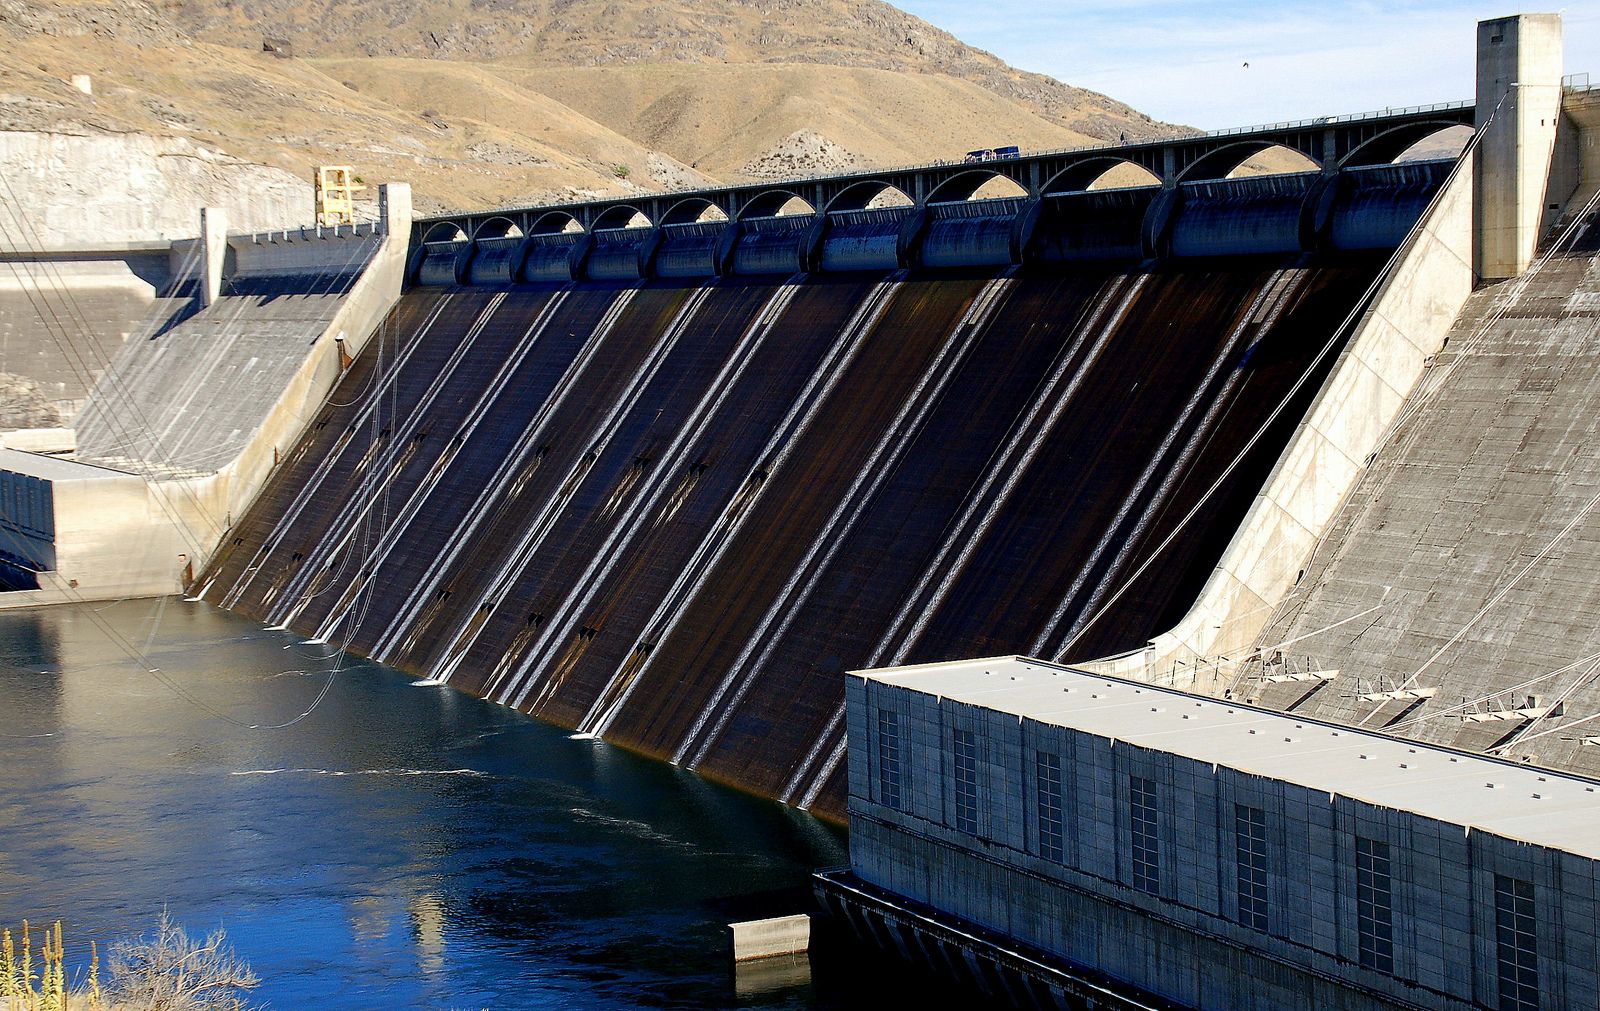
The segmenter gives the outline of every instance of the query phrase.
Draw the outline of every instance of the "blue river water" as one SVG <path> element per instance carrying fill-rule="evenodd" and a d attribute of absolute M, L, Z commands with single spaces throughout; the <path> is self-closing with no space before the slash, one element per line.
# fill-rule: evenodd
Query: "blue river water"
<path fill-rule="evenodd" d="M 844 834 L 807 816 L 441 687 L 418 686 L 409 677 L 201 605 L 171 599 L 0 613 L 0 924 L 62 919 L 74 972 L 87 961 L 87 945 L 148 931 L 163 907 L 193 934 L 220 926 L 264 982 L 252 998 L 273 1008 L 843 1008 L 876 1006 L 916 984 L 901 971 L 852 953 L 734 971 L 727 951 L 726 922 L 803 910 L 810 871 L 847 861 Z M 311 714 L 285 729 L 247 729 L 291 721 L 309 708 Z"/>

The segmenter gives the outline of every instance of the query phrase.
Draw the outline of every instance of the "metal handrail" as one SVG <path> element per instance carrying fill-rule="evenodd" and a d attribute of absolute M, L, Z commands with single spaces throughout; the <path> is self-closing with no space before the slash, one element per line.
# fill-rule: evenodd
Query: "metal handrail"
<path fill-rule="evenodd" d="M 1202 135 L 1206 137 L 1221 137 L 1241 134 L 1300 129 L 1313 126 L 1338 125 L 1401 116 L 1408 116 L 1445 111 L 1457 111 L 1475 106 L 1474 100 L 1457 101 L 1340 115 L 1329 116 L 1244 127 L 1229 128 L 1208 132 Z"/>
<path fill-rule="evenodd" d="M 996 164 L 1090 152 L 1107 152 L 1150 147 L 1172 143 L 1319 126 L 1330 126 L 1438 112 L 1463 110 L 1475 106 L 1473 99 L 1371 111 L 1201 132 L 1182 132 L 1134 142 L 1111 144 L 1087 144 L 1028 152 L 984 162 L 974 168 L 987 168 Z M 495 213 L 510 214 L 625 201 L 640 198 L 679 198 L 750 189 L 783 189 L 794 185 L 823 180 L 874 179 L 893 174 L 927 171 L 969 164 L 963 159 L 945 159 L 923 163 L 847 173 L 821 171 L 768 182 L 753 182 L 719 186 L 687 187 L 657 191 L 643 190 L 610 198 L 559 203 L 535 204 L 474 210 L 459 208 L 415 220 L 420 223 L 430 223 L 457 217 Z"/>

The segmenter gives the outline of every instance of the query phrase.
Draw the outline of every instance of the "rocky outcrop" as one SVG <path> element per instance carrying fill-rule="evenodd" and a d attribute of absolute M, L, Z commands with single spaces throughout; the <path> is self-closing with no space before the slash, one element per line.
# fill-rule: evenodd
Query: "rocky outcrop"
<path fill-rule="evenodd" d="M 852 152 L 813 130 L 801 130 L 790 135 L 777 145 L 741 167 L 740 174 L 753 179 L 786 179 L 813 173 L 842 172 L 866 167 L 864 161 Z"/>
<path fill-rule="evenodd" d="M 62 424 L 61 415 L 35 380 L 11 373 L 0 372 L 0 430 L 56 428 Z"/>

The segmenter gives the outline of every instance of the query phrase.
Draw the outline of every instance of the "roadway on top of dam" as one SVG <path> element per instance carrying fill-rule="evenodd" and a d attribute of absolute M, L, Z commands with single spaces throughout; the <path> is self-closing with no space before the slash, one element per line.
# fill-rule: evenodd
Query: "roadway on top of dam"
<path fill-rule="evenodd" d="M 648 194 L 635 194 L 590 201 L 477 211 L 459 211 L 415 220 L 413 243 L 625 228 L 642 218 L 651 226 L 693 223 L 718 211 L 729 220 L 774 217 L 794 198 L 829 212 L 861 210 L 886 191 L 897 190 L 915 205 L 970 199 L 984 184 L 1000 176 L 1013 181 L 1029 198 L 1085 190 L 1108 171 L 1127 163 L 1146 170 L 1162 185 L 1224 178 L 1254 155 L 1271 148 L 1285 147 L 1308 158 L 1325 172 L 1390 163 L 1418 142 L 1444 129 L 1473 125 L 1477 107 L 1470 100 L 1209 132 L 1137 143 L 1091 146 L 1018 155 L 979 162 L 959 161 Z"/>

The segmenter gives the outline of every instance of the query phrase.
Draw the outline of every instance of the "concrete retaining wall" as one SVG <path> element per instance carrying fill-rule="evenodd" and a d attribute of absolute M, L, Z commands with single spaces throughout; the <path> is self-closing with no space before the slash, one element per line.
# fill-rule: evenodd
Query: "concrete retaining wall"
<path fill-rule="evenodd" d="M 14 243 L 35 248 L 70 248 L 84 244 L 185 238 L 194 235 L 194 208 L 204 206 L 223 208 L 236 229 L 252 232 L 291 227 L 309 219 L 313 210 L 312 180 L 247 161 L 181 137 L 143 135 L 80 135 L 0 130 L 0 170 L 5 173 L 26 218 Z"/>
<path fill-rule="evenodd" d="M 391 184 L 383 188 L 390 223 L 377 250 L 323 334 L 311 346 L 300 369 L 291 378 L 240 455 L 212 475 L 189 481 L 197 498 L 208 505 L 212 528 L 218 515 L 230 527 L 234 518 L 242 517 L 264 485 L 279 456 L 295 444 L 341 376 L 340 343 L 351 357 L 357 355 L 399 298 L 405 274 L 411 209 L 409 185 Z M 279 269 L 287 270 L 292 251 L 285 249 L 271 252 Z M 332 255 L 312 240 L 305 249 L 314 260 Z M 217 545 L 215 539 L 201 549 L 206 561 Z M 315 262 L 309 265 L 313 272 L 319 267 Z"/>
<path fill-rule="evenodd" d="M 207 474 L 162 476 L 157 466 L 146 469 L 146 476 L 80 464 L 65 465 L 83 469 L 70 473 L 52 468 L 58 461 L 12 453 L 12 469 L 39 474 L 56 485 L 55 571 L 40 574 L 41 589 L 0 595 L 0 608 L 182 592 L 187 573 L 200 571 L 237 517 L 242 516 L 266 482 L 282 450 L 292 446 L 341 376 L 340 342 L 352 356 L 359 352 L 399 297 L 405 272 L 411 210 L 409 187 L 401 184 L 383 188 L 388 227 L 364 271 L 348 290 L 331 322 L 306 350 L 301 366 L 284 384 L 237 456 Z M 308 254 L 308 272 L 317 273 L 335 245 L 311 239 L 277 245 L 257 257 L 268 270 L 290 271 L 296 248 Z M 258 243 L 247 237 L 228 240 L 253 257 Z M 77 476 L 90 472 L 98 479 L 80 482 Z"/>
<path fill-rule="evenodd" d="M 139 476 L 80 463 L 41 457 L 13 450 L 0 450 L 0 486 L 6 490 L 5 515 L 0 521 L 0 552 L 33 565 L 49 566 L 38 571 L 39 589 L 0 593 L 0 608 L 44 605 L 79 599 L 113 599 L 171 593 L 189 559 L 183 534 L 167 510 L 164 497 Z"/>

